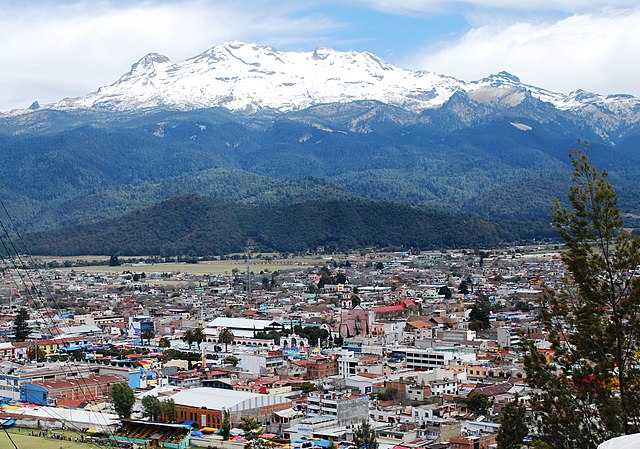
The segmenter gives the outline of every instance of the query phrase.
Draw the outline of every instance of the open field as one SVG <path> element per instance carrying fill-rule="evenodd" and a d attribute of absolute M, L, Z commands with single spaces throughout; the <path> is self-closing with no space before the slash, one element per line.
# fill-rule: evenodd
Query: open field
<path fill-rule="evenodd" d="M 183 273 L 202 274 L 219 274 L 230 273 L 235 269 L 241 272 L 245 272 L 247 268 L 246 262 L 225 260 L 226 261 L 204 261 L 196 264 L 178 263 L 162 263 L 138 265 L 125 264 L 118 266 L 110 266 L 106 265 L 96 266 L 88 266 L 69 268 L 57 268 L 61 271 L 67 271 L 104 272 L 120 273 L 123 271 L 130 271 L 134 273 L 170 272 L 175 273 L 179 272 Z M 254 273 L 258 273 L 262 271 L 283 271 L 298 270 L 316 266 L 321 262 L 319 259 L 287 259 L 268 261 L 263 261 L 258 259 L 251 262 L 250 268 Z"/>
<path fill-rule="evenodd" d="M 55 439 L 44 437 L 30 436 L 28 432 L 39 432 L 38 430 L 21 428 L 23 429 L 12 428 L 7 430 L 16 446 L 20 449 L 29 449 L 33 448 L 42 449 L 96 449 L 99 447 L 94 443 L 76 443 L 72 441 Z M 0 449 L 15 449 L 5 432 L 1 430 L 0 435 Z M 80 434 L 73 432 L 64 431 L 64 435 L 73 438 L 78 437 L 80 440 Z"/>

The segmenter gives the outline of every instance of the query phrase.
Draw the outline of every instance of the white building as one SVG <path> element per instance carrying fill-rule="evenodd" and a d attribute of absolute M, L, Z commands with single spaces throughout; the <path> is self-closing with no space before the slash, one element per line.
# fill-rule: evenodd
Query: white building
<path fill-rule="evenodd" d="M 268 332 L 271 330 L 282 330 L 284 325 L 275 321 L 244 318 L 218 317 L 206 324 L 204 332 L 208 341 L 217 341 L 219 333 L 223 328 L 229 329 L 235 337 L 253 338 L 257 332 Z"/>
<path fill-rule="evenodd" d="M 237 354 L 238 360 L 238 366 L 244 370 L 253 373 L 261 375 L 274 374 L 277 368 L 286 366 L 287 362 L 285 357 L 281 355 L 269 354 L 248 354 L 243 353 Z"/>
<path fill-rule="evenodd" d="M 477 359 L 475 352 L 468 352 L 458 348 L 430 348 L 426 349 L 412 348 L 400 348 L 393 351 L 404 353 L 406 357 L 405 361 L 407 369 L 422 370 L 427 370 L 445 366 L 455 361 L 462 362 L 473 362 Z"/>
<path fill-rule="evenodd" d="M 356 375 L 357 373 L 358 360 L 351 351 L 344 351 L 342 355 L 337 359 L 338 365 L 338 375 L 343 378 Z"/>

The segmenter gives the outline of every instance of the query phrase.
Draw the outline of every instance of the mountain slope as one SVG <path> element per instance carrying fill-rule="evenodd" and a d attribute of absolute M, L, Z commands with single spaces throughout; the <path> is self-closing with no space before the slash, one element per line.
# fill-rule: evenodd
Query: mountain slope
<path fill-rule="evenodd" d="M 281 206 L 249 206 L 219 202 L 193 195 L 181 195 L 148 208 L 111 220 L 61 228 L 27 236 L 27 249 L 34 254 L 54 254 L 67 255 L 90 254 L 112 254 L 209 255 L 243 251 L 248 241 L 261 251 L 304 251 L 322 246 L 330 250 L 361 248 L 371 246 L 403 246 L 408 248 L 479 247 L 498 244 L 500 233 L 492 223 L 469 215 L 423 209 L 385 202 L 342 200 L 309 201 Z"/>

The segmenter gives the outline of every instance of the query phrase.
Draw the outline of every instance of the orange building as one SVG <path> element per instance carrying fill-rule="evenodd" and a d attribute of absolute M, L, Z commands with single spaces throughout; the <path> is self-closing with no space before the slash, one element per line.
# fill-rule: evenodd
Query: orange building
<path fill-rule="evenodd" d="M 458 437 L 450 438 L 449 443 L 449 449 L 487 449 L 491 445 L 496 445 L 496 434 L 486 434 L 486 435 L 463 437 Z"/>

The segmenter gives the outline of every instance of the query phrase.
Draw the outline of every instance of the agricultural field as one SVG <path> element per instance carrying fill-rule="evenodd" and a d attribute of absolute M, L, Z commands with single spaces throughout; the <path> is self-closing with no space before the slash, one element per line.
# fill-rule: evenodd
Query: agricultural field
<path fill-rule="evenodd" d="M 242 259 L 236 260 L 225 260 L 201 261 L 195 264 L 186 262 L 170 263 L 137 264 L 123 263 L 118 266 L 108 266 L 108 259 L 103 256 L 82 256 L 78 257 L 37 257 L 36 263 L 41 264 L 54 261 L 63 264 L 67 262 L 73 263 L 79 261 L 104 261 L 104 264 L 73 267 L 61 267 L 56 269 L 64 272 L 73 270 L 94 273 L 120 273 L 125 270 L 134 273 L 189 273 L 197 275 L 205 275 L 230 274 L 235 271 L 243 272 L 247 270 L 246 260 Z M 253 273 L 297 270 L 316 266 L 322 263 L 322 259 L 317 257 L 278 258 L 255 258 L 251 260 L 250 269 Z"/>

